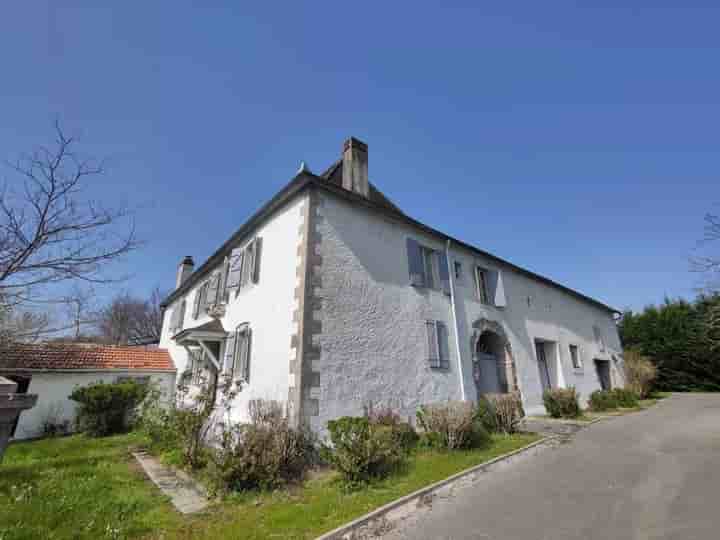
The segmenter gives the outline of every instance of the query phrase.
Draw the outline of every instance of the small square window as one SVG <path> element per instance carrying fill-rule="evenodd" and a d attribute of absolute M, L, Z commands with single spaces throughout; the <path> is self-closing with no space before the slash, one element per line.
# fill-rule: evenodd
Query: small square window
<path fill-rule="evenodd" d="M 572 365 L 574 369 L 582 369 L 582 363 L 579 354 L 578 345 L 569 345 L 569 349 Z"/>

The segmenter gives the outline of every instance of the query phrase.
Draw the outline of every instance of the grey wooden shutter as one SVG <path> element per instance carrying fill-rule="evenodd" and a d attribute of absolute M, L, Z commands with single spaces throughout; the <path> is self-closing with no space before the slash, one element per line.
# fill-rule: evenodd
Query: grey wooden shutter
<path fill-rule="evenodd" d="M 255 246 L 254 251 L 254 266 L 252 280 L 255 284 L 259 282 L 260 272 L 260 266 L 262 247 L 262 237 L 257 237 L 254 242 Z"/>
<path fill-rule="evenodd" d="M 210 306 L 214 305 L 217 301 L 218 297 L 220 277 L 220 273 L 216 272 L 211 276 L 209 283 L 206 296 L 206 306 Z"/>
<path fill-rule="evenodd" d="M 413 238 L 407 238 L 406 242 L 408 263 L 409 270 L 410 284 L 417 287 L 424 287 L 426 282 L 421 246 Z"/>
<path fill-rule="evenodd" d="M 186 312 L 186 308 L 187 304 L 185 299 L 183 299 L 180 305 L 180 310 L 178 324 L 178 330 L 182 330 L 184 326 L 184 321 Z"/>
<path fill-rule="evenodd" d="M 249 243 L 244 250 L 243 259 L 243 266 L 241 274 L 240 289 L 244 288 L 250 280 L 252 273 L 254 269 L 254 242 Z"/>
<path fill-rule="evenodd" d="M 596 342 L 597 340 L 598 346 L 600 351 L 603 352 L 605 351 L 605 347 L 603 337 L 600 328 L 596 325 L 594 325 L 593 328 L 594 335 Z"/>
<path fill-rule="evenodd" d="M 174 334 L 178 326 L 179 319 L 180 313 L 180 305 L 178 304 L 173 309 L 170 319 L 170 332 Z"/>
<path fill-rule="evenodd" d="M 198 288 L 197 288 L 194 295 L 192 311 L 192 318 L 197 319 L 199 315 L 200 306 L 203 286 L 202 285 Z"/>
<path fill-rule="evenodd" d="M 250 374 L 251 351 L 252 339 L 252 333 L 249 327 L 245 332 L 245 351 L 244 358 L 245 360 L 243 368 L 243 378 L 245 382 L 249 382 Z"/>
<path fill-rule="evenodd" d="M 241 248 L 237 248 L 232 250 L 231 254 L 227 284 L 226 286 L 229 291 L 239 286 L 240 282 L 242 268 L 243 252 Z"/>
<path fill-rule="evenodd" d="M 439 367 L 443 369 L 449 369 L 449 339 L 447 326 L 443 322 L 439 321 L 436 323 L 437 331 L 437 335 L 439 358 Z"/>
<path fill-rule="evenodd" d="M 225 350 L 224 354 L 223 367 L 224 371 L 228 373 L 232 373 L 235 352 L 236 338 L 236 333 L 232 333 L 227 336 L 225 343 Z"/>
<path fill-rule="evenodd" d="M 448 260 L 445 252 L 437 252 L 438 260 L 438 268 L 440 283 L 441 288 L 444 293 L 449 295 L 451 293 L 450 286 L 450 280 L 448 266 Z"/>
<path fill-rule="evenodd" d="M 229 295 L 229 291 L 227 287 L 228 278 L 229 270 L 229 260 L 230 259 L 226 258 L 223 264 L 220 282 L 221 300 L 223 302 L 227 302 Z"/>
<path fill-rule="evenodd" d="M 496 291 L 497 290 L 498 274 L 496 271 L 491 270 L 487 270 L 485 273 L 487 291 L 486 289 L 487 296 L 487 300 L 491 305 L 495 305 Z"/>
<path fill-rule="evenodd" d="M 245 327 L 240 329 L 236 330 L 236 340 L 234 357 L 233 362 L 233 374 L 234 378 L 249 382 L 250 366 L 251 333 L 249 328 Z"/>
<path fill-rule="evenodd" d="M 499 271 L 495 272 L 494 271 L 495 277 L 494 305 L 498 307 L 505 307 L 507 303 L 504 287 L 502 272 Z"/>
<path fill-rule="evenodd" d="M 430 366 L 434 368 L 439 367 L 440 359 L 440 355 L 438 347 L 437 329 L 435 321 L 426 321 L 427 353 L 427 359 Z"/>

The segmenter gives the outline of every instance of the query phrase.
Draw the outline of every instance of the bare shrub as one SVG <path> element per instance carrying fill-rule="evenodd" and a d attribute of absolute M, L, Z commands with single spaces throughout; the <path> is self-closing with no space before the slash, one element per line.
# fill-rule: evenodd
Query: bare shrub
<path fill-rule="evenodd" d="M 418 410 L 417 417 L 418 423 L 424 431 L 423 436 L 426 443 L 430 446 L 451 450 L 465 448 L 471 448 L 481 446 L 488 441 L 487 431 L 477 418 L 474 404 L 466 401 L 451 401 L 447 402 L 424 405 Z"/>
<path fill-rule="evenodd" d="M 277 401 L 253 400 L 249 405 L 250 424 L 221 424 L 219 447 L 210 453 L 209 475 L 217 490 L 222 491 L 236 491 L 254 489 L 272 489 L 293 481 L 300 480 L 315 461 L 314 441 L 310 432 L 304 428 L 296 429 L 291 426 L 283 405 Z"/>
<path fill-rule="evenodd" d="M 641 398 L 645 398 L 649 395 L 652 384 L 657 375 L 657 368 L 649 358 L 643 355 L 637 350 L 630 349 L 624 352 L 624 369 L 626 386 L 638 394 Z"/>
<path fill-rule="evenodd" d="M 519 424 L 524 416 L 520 395 L 516 392 L 504 394 L 486 394 L 479 399 L 477 409 L 477 415 L 485 428 L 489 431 L 507 434 L 515 433 Z"/>

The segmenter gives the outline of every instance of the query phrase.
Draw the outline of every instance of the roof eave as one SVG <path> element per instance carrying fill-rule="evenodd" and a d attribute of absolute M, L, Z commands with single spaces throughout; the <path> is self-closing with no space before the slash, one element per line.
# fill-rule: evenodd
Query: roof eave
<path fill-rule="evenodd" d="M 339 197 L 359 204 L 386 217 L 412 225 L 421 229 L 425 232 L 452 242 L 519 273 L 565 292 L 579 299 L 592 304 L 614 314 L 621 314 L 621 311 L 582 293 L 508 261 L 440 231 L 414 219 L 401 211 L 392 211 L 373 202 L 360 195 L 327 182 L 320 176 L 304 171 L 295 176 L 289 183 L 247 221 L 202 265 L 178 288 L 160 304 L 163 309 L 194 286 L 212 269 L 216 267 L 235 244 L 246 236 L 263 220 L 308 186 L 313 186 L 333 194 Z"/>

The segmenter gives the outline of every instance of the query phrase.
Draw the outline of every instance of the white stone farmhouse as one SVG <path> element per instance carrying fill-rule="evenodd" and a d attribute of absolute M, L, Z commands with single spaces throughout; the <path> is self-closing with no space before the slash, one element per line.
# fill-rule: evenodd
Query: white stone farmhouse
<path fill-rule="evenodd" d="M 353 137 L 345 142 L 341 159 L 319 176 L 304 168 L 195 271 L 189 256 L 179 266 L 176 289 L 164 302 L 164 321 L 160 347 L 168 350 L 180 374 L 187 369 L 211 374 L 229 373 L 244 385 L 234 404 L 235 420 L 243 420 L 248 400 L 259 398 L 286 400 L 294 422 L 303 422 L 322 433 L 326 422 L 341 415 L 361 415 L 365 404 L 390 404 L 412 418 L 419 404 L 449 400 L 476 400 L 481 393 L 519 391 L 527 414 L 543 413 L 542 389 L 575 386 L 584 400 L 595 389 L 622 384 L 621 347 L 614 319 L 618 311 L 589 297 L 447 235 L 406 215 L 368 181 L 368 147 Z"/>

